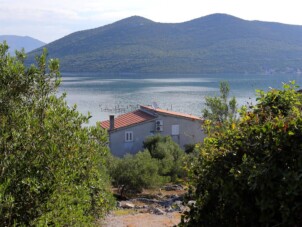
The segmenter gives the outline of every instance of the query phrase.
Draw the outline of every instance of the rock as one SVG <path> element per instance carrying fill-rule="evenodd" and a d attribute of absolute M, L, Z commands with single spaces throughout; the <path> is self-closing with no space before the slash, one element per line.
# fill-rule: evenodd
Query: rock
<path fill-rule="evenodd" d="M 168 212 L 174 212 L 174 209 L 170 206 L 166 208 L 165 211 Z"/>
<path fill-rule="evenodd" d="M 163 198 L 163 194 L 158 194 L 154 196 L 156 197 L 155 198 L 158 200 L 164 199 Z"/>
<path fill-rule="evenodd" d="M 158 215 L 163 215 L 166 213 L 164 211 L 159 208 L 154 208 L 153 212 Z"/>
<path fill-rule="evenodd" d="M 122 208 L 131 209 L 135 208 L 135 205 L 133 203 L 127 202 L 120 202 L 120 207 Z"/>
<path fill-rule="evenodd" d="M 138 198 L 130 200 L 133 201 L 138 201 L 150 204 L 157 203 L 161 202 L 160 201 L 155 199 L 141 198 Z"/>
<path fill-rule="evenodd" d="M 189 200 L 191 201 L 188 201 L 188 206 L 194 206 L 196 203 L 197 202 L 193 200 Z"/>
<path fill-rule="evenodd" d="M 164 186 L 164 190 L 169 191 L 173 191 L 182 190 L 183 189 L 182 185 L 167 185 L 169 186 Z"/>
<path fill-rule="evenodd" d="M 182 205 L 182 201 L 175 201 L 174 204 L 178 206 L 181 206 Z"/>
<path fill-rule="evenodd" d="M 166 207 L 170 206 L 177 201 L 179 201 L 183 200 L 183 197 L 181 197 L 176 195 L 172 195 L 168 197 L 170 198 L 169 199 L 164 200 L 158 203 L 160 205 L 164 207 Z"/>
<path fill-rule="evenodd" d="M 183 207 L 183 206 L 180 201 L 176 201 L 178 202 L 173 203 L 171 207 L 173 210 L 174 211 L 181 211 Z"/>

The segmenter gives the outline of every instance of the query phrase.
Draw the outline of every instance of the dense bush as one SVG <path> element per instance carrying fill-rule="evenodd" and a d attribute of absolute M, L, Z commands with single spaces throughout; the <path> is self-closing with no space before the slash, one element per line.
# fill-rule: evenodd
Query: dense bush
<path fill-rule="evenodd" d="M 108 156 L 108 169 L 111 177 L 113 181 L 113 185 L 119 188 L 119 190 L 122 197 L 125 192 L 130 191 L 134 192 L 140 192 L 146 188 L 151 188 L 159 186 L 164 182 L 165 178 L 158 174 L 158 161 L 155 159 L 153 159 L 148 151 L 143 151 L 133 155 L 127 154 L 124 158 L 119 158 L 111 156 Z"/>
<path fill-rule="evenodd" d="M 258 91 L 257 103 L 249 108 L 243 107 L 240 112 L 240 119 L 236 122 L 227 120 L 223 124 L 223 130 L 208 130 L 209 134 L 200 148 L 200 155 L 198 161 L 190 171 L 190 188 L 189 198 L 196 200 L 196 204 L 192 206 L 190 211 L 183 218 L 181 226 L 302 226 L 302 186 L 301 182 L 302 176 L 302 117 L 301 113 L 302 107 L 302 95 L 296 92 L 293 84 L 285 84 L 283 90 L 277 90 L 273 89 L 268 92 Z"/>
<path fill-rule="evenodd" d="M 196 144 L 185 144 L 184 146 L 184 150 L 186 154 L 190 154 L 194 152 L 195 150 Z"/>
<path fill-rule="evenodd" d="M 179 178 L 181 178 L 185 175 L 183 161 L 185 155 L 184 151 L 180 148 L 178 144 L 174 142 L 170 136 L 162 136 L 158 134 L 158 135 L 151 136 L 146 139 L 143 144 L 144 148 L 148 150 L 153 158 L 158 160 L 159 166 L 159 174 L 163 176 L 169 176 L 171 181 L 175 181 Z"/>
<path fill-rule="evenodd" d="M 144 143 L 145 150 L 133 155 L 128 154 L 122 158 L 118 158 L 110 155 L 109 154 L 106 161 L 108 170 L 112 180 L 112 184 L 118 188 L 122 196 L 127 191 L 141 192 L 143 189 L 161 186 L 162 184 L 177 180 L 185 176 L 185 163 L 192 161 L 192 157 L 197 155 L 193 152 L 189 155 L 185 154 L 175 142 L 168 136 L 155 135 L 147 138 Z"/>
<path fill-rule="evenodd" d="M 94 224 L 95 217 L 105 215 L 112 203 L 112 198 L 109 189 L 109 181 L 103 166 L 104 156 L 107 152 L 107 134 L 99 127 L 82 127 L 82 124 L 87 122 L 89 117 L 81 115 L 75 107 L 69 108 L 64 100 L 65 96 L 57 97 L 56 91 L 60 83 L 59 65 L 57 60 L 50 60 L 47 66 L 46 61 L 46 51 L 37 60 L 38 67 L 33 66 L 26 68 L 23 63 L 25 57 L 24 53 L 17 53 L 15 58 L 7 54 L 7 44 L 0 44 L 0 222 L 2 226 L 52 225 L 57 226 L 82 226 Z"/>

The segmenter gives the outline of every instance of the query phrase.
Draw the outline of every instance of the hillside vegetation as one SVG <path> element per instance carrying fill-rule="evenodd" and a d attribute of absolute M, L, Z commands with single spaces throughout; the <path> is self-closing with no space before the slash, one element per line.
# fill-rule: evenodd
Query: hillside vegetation
<path fill-rule="evenodd" d="M 296 72 L 302 69 L 302 26 L 298 26 L 256 21 L 248 21 L 225 14 L 215 14 L 182 23 L 159 23 L 137 16 L 130 17 L 108 25 L 93 29 L 76 32 L 44 46 L 49 50 L 49 56 L 53 58 L 60 58 L 62 71 L 67 72 L 88 72 L 151 73 L 220 73 L 237 72 L 241 73 L 250 72 Z M 28 63 L 33 62 L 34 56 L 42 52 L 42 47 L 30 53 Z"/>

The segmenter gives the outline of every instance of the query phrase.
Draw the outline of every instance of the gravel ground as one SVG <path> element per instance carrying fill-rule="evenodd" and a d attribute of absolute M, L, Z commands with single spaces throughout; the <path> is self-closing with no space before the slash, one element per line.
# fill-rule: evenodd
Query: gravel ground
<path fill-rule="evenodd" d="M 168 213 L 163 215 L 159 215 L 147 213 L 144 213 L 132 214 L 116 216 L 111 214 L 107 216 L 104 220 L 100 222 L 100 226 L 109 227 L 168 227 L 177 225 L 180 221 L 181 215 L 179 212 L 171 212 L 173 213 Z"/>
<path fill-rule="evenodd" d="M 144 190 L 143 193 L 132 196 L 126 201 L 119 201 L 117 205 L 117 209 L 113 211 L 102 220 L 99 221 L 99 226 L 110 227 L 170 227 L 175 226 L 179 224 L 181 220 L 181 215 L 182 209 L 178 210 L 171 211 L 167 211 L 167 207 L 173 205 L 169 203 L 174 203 L 174 208 L 181 207 L 183 206 L 176 204 L 180 202 L 176 200 L 181 200 L 186 191 L 182 186 L 176 185 L 166 185 L 162 190 L 154 189 Z M 113 189 L 113 193 L 117 194 L 117 190 Z M 124 207 L 125 203 L 128 204 L 128 207 Z"/>

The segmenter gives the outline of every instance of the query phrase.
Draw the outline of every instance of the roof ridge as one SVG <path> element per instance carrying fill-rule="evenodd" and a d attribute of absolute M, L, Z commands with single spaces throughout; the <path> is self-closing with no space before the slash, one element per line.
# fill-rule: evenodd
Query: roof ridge
<path fill-rule="evenodd" d="M 138 109 L 118 116 L 114 119 L 114 129 L 125 128 L 123 127 L 131 126 L 147 121 L 148 121 L 153 119 L 157 117 L 151 114 L 141 110 L 142 109 Z M 109 129 L 110 125 L 110 121 L 108 120 L 104 121 L 103 121 L 100 123 L 102 128 Z"/>
<path fill-rule="evenodd" d="M 190 118 L 196 120 L 202 120 L 202 118 L 191 114 L 184 113 L 173 111 L 166 110 L 159 108 L 155 108 L 148 106 L 140 105 L 141 108 L 146 108 L 144 109 L 152 110 L 158 113 L 160 113 L 172 115 L 181 117 Z"/>

